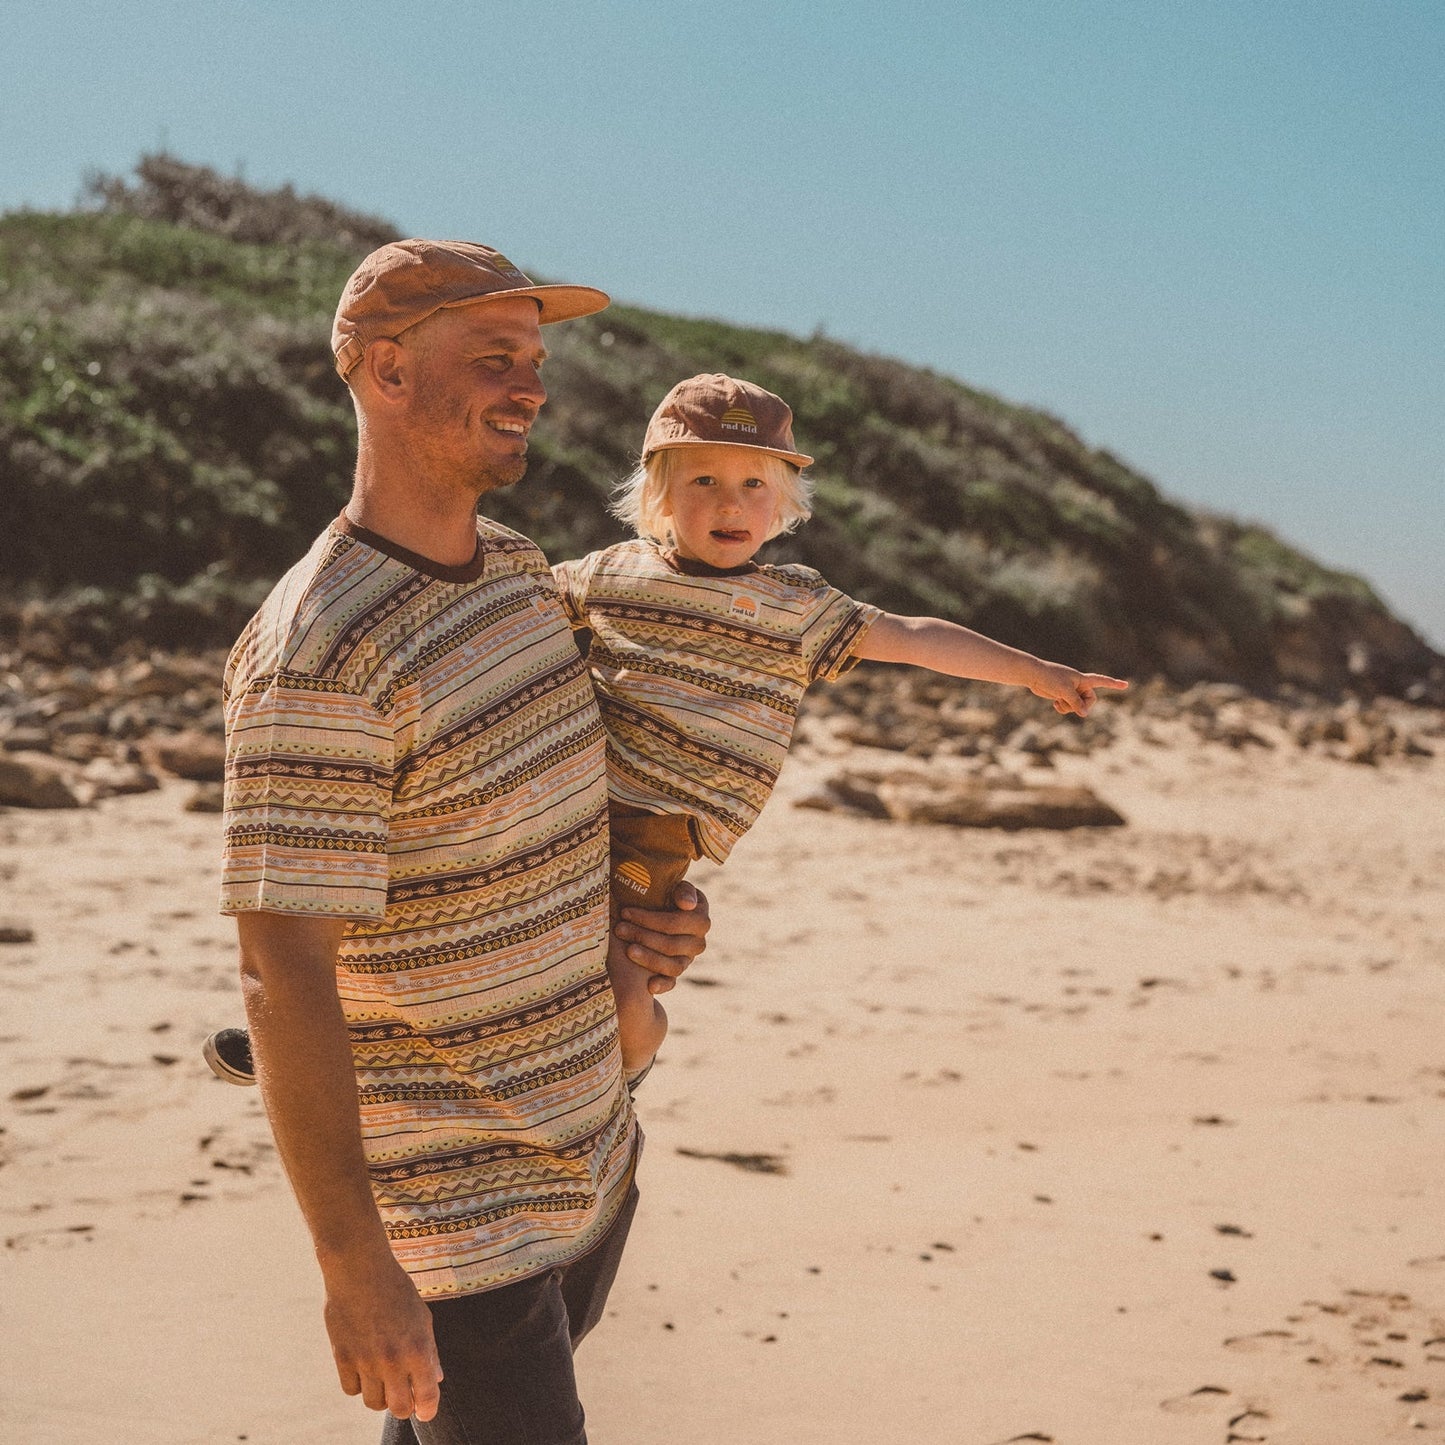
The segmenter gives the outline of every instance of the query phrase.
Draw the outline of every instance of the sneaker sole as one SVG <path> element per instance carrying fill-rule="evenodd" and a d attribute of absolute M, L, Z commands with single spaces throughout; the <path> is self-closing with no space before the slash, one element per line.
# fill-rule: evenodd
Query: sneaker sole
<path fill-rule="evenodd" d="M 213 1037 L 207 1037 L 203 1044 L 202 1051 L 205 1061 L 213 1074 L 226 1083 L 243 1087 L 254 1087 L 256 1082 L 254 1075 L 237 1070 L 226 1061 L 217 1051 Z"/>

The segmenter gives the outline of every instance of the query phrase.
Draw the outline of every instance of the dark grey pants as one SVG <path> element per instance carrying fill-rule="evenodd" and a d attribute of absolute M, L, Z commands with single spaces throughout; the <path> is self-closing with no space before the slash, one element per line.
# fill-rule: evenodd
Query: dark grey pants
<path fill-rule="evenodd" d="M 463 1297 L 430 1302 L 435 1337 L 444 1376 L 438 1413 L 429 1423 L 387 1416 L 381 1445 L 586 1445 L 583 1410 L 578 1397 L 572 1358 L 576 1345 L 600 1320 L 619 1265 L 638 1199 L 635 1182 L 610 1230 L 598 1246 L 570 1264 L 517 1283 Z"/>

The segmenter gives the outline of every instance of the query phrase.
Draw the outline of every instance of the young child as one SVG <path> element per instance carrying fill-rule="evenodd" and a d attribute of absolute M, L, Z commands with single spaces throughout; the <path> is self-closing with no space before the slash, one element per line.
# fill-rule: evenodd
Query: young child
<path fill-rule="evenodd" d="M 640 465 L 617 490 L 613 511 L 638 537 L 552 569 L 564 610 L 574 629 L 591 633 L 588 662 L 607 737 L 613 917 L 625 906 L 669 907 L 673 887 L 700 856 L 722 863 L 765 805 L 786 756 L 801 698 L 811 682 L 836 679 L 860 659 L 912 664 L 950 675 L 1026 687 L 1063 713 L 1088 714 L 1098 689 L 1127 688 L 1125 681 L 1048 662 L 941 619 L 900 617 L 852 600 L 804 565 L 760 565 L 752 559 L 765 542 L 809 517 L 810 485 L 801 472 L 813 459 L 794 448 L 791 410 L 780 398 L 748 382 L 710 373 L 679 383 L 663 400 L 646 428 Z M 634 1088 L 649 1068 L 668 1028 L 665 1009 L 649 990 L 650 975 L 614 938 L 607 965 L 617 1005 L 624 1072 Z M 245 1031 L 228 1029 L 207 1039 L 205 1053 L 214 1072 L 234 1082 L 253 1083 Z"/>
<path fill-rule="evenodd" d="M 672 888 L 698 856 L 722 863 L 766 803 L 786 755 L 802 694 L 813 681 L 837 678 L 860 659 L 912 664 L 954 676 L 1025 686 L 1063 713 L 1088 714 L 1098 688 L 1123 689 L 1127 682 L 1039 659 L 941 619 L 900 617 L 849 599 L 804 565 L 760 565 L 752 559 L 765 542 L 809 517 L 808 457 L 794 448 L 791 410 L 780 398 L 748 382 L 713 373 L 682 381 L 664 398 L 647 427 L 639 467 L 618 489 L 613 510 L 639 537 L 552 568 L 565 610 L 574 628 L 591 632 L 588 662 L 606 730 L 614 911 L 630 902 L 665 908 Z M 634 1085 L 649 1066 L 667 1030 L 666 1011 L 648 989 L 649 974 L 614 943 L 607 962 L 618 1009 L 624 1070 Z"/>

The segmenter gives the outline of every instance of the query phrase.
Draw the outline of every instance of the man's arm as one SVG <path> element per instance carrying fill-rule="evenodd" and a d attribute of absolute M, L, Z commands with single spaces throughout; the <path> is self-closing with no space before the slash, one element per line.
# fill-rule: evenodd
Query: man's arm
<path fill-rule="evenodd" d="M 1086 716 L 1095 703 L 1097 689 L 1126 690 L 1128 682 L 1101 674 L 1083 673 L 1062 664 L 1048 662 L 953 623 L 933 617 L 913 618 L 884 613 L 873 623 L 855 651 L 861 659 L 911 664 L 956 677 L 1027 687 L 1035 695 L 1051 701 L 1056 711 Z"/>
<path fill-rule="evenodd" d="M 335 964 L 344 922 L 268 913 L 238 915 L 243 990 L 259 1084 L 278 1151 L 312 1237 L 326 1292 L 325 1319 L 343 1391 L 361 1395 L 368 1408 L 430 1421 L 438 1407 L 441 1370 L 434 1343 L 430 1312 L 392 1254 L 370 1189 L 363 1152 L 355 1076 L 335 979 Z"/>
<path fill-rule="evenodd" d="M 620 919 L 614 928 L 614 936 L 623 942 L 627 957 L 654 975 L 648 981 L 648 991 L 654 995 L 671 990 L 691 962 L 705 950 L 710 921 L 708 900 L 700 890 L 684 880 L 673 889 L 673 910 L 654 910 L 630 907 L 621 910 Z"/>

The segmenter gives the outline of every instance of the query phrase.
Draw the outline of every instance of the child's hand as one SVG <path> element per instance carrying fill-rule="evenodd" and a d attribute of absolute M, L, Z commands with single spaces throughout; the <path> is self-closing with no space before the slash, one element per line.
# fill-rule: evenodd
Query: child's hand
<path fill-rule="evenodd" d="M 1040 666 L 1039 676 L 1028 684 L 1031 692 L 1052 702 L 1055 710 L 1062 715 L 1074 714 L 1085 718 L 1096 702 L 1096 689 L 1125 690 L 1130 685 L 1127 681 L 1100 674 L 1086 674 L 1060 664 L 1042 662 Z"/>
<path fill-rule="evenodd" d="M 673 908 L 658 910 L 630 907 L 624 908 L 612 932 L 624 945 L 626 957 L 653 975 L 648 981 L 648 991 L 655 995 L 670 990 L 695 957 L 705 951 L 710 919 L 708 900 L 701 890 L 683 880 L 675 887 L 672 898 Z"/>

